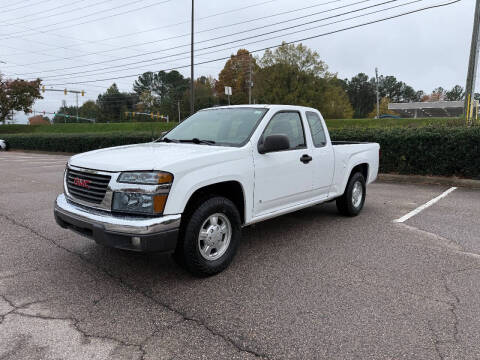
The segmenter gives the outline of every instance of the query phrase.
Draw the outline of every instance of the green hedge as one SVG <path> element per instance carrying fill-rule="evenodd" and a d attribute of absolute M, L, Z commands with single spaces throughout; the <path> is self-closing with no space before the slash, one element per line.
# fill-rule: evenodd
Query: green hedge
<path fill-rule="evenodd" d="M 453 176 L 454 175 L 471 178 L 480 178 L 480 127 L 471 128 L 459 127 L 448 128 L 440 127 L 427 127 L 415 129 L 334 129 L 331 134 L 333 140 L 378 142 L 381 146 L 380 172 L 389 173 Z M 1 135 L 1 138 L 7 139 L 13 149 L 19 149 L 70 152 L 75 153 L 106 147 L 152 141 L 152 135 L 147 133 L 135 133 L 131 134 L 64 134 Z"/>
<path fill-rule="evenodd" d="M 152 133 L 156 134 L 170 129 L 178 124 L 177 122 L 172 122 L 168 123 L 162 122 L 128 122 L 124 123 L 98 123 L 94 124 L 78 123 L 72 123 L 48 125 L 22 125 L 18 124 L 4 125 L 0 125 L 0 134 L 29 134 L 33 133 L 38 134 L 67 134 L 74 133 L 79 134 L 92 133 L 108 133 L 112 132 L 125 133 L 135 133 L 139 132 L 144 133 Z"/>
<path fill-rule="evenodd" d="M 7 140 L 9 142 L 11 149 L 50 151 L 61 152 L 78 153 L 103 148 L 138 143 L 142 143 L 152 141 L 152 134 L 62 134 L 32 134 L 28 135 L 24 134 L 18 135 L 1 135 L 0 137 Z"/>
<path fill-rule="evenodd" d="M 430 175 L 450 176 L 454 175 L 471 178 L 480 178 L 480 127 L 468 128 L 464 127 L 446 128 L 427 127 L 415 129 L 398 129 L 334 130 L 331 135 L 334 140 L 353 141 L 365 141 L 378 142 L 381 147 L 380 172 L 387 173 Z"/>

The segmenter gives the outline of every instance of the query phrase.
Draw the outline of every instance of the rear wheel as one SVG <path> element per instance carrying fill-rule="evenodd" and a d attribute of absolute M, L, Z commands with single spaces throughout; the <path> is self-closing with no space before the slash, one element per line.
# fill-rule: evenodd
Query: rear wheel
<path fill-rule="evenodd" d="M 237 250 L 241 236 L 241 222 L 240 215 L 235 205 L 229 199 L 222 197 L 217 196 L 208 198 L 197 206 L 190 214 L 186 214 L 186 221 L 182 225 L 181 234 L 177 248 L 176 256 L 189 272 L 197 276 L 208 276 L 216 274 L 224 270 L 231 262 Z"/>
<path fill-rule="evenodd" d="M 348 182 L 344 193 L 341 197 L 336 200 L 337 209 L 342 215 L 349 216 L 355 216 L 359 214 L 363 208 L 365 200 L 366 194 L 366 187 L 364 175 L 358 172 L 351 176 Z"/>

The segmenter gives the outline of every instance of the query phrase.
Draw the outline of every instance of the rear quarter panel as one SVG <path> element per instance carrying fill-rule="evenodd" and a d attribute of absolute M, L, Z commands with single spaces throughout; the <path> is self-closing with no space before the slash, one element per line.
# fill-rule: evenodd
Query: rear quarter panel
<path fill-rule="evenodd" d="M 361 144 L 337 145 L 333 145 L 335 157 L 335 171 L 332 186 L 330 191 L 332 195 L 342 195 L 344 192 L 352 169 L 356 166 L 364 163 L 368 164 L 368 176 L 366 180 L 367 184 L 371 183 L 377 179 L 379 163 L 379 152 L 380 146 L 376 143 L 359 143 Z"/>

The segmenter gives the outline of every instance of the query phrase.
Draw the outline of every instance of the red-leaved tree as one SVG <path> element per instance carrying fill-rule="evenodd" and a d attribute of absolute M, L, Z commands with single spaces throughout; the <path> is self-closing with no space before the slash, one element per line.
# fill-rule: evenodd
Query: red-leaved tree
<path fill-rule="evenodd" d="M 0 73 L 0 121 L 4 123 L 7 119 L 11 119 L 12 111 L 23 111 L 27 113 L 31 112 L 35 100 L 44 98 L 41 95 L 40 89 L 41 79 L 30 81 L 19 79 L 6 79 Z"/>

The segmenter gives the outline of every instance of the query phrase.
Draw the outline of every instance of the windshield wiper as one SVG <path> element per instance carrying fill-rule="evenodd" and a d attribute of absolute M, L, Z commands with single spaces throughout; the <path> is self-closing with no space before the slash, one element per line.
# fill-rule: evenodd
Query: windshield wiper
<path fill-rule="evenodd" d="M 179 142 L 184 143 L 205 144 L 210 145 L 212 145 L 216 143 L 216 142 L 212 140 L 206 140 L 195 138 L 191 138 L 193 139 L 185 140 L 179 140 Z"/>
<path fill-rule="evenodd" d="M 173 143 L 177 143 L 180 141 L 172 139 L 171 139 L 167 137 L 162 137 L 164 138 L 160 139 L 160 142 Z"/>

